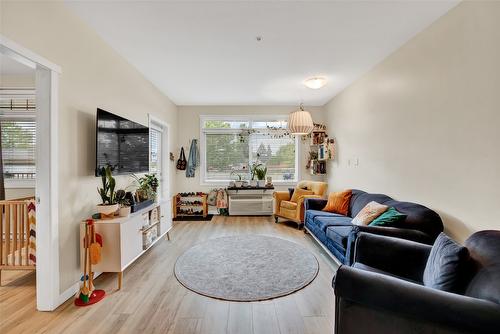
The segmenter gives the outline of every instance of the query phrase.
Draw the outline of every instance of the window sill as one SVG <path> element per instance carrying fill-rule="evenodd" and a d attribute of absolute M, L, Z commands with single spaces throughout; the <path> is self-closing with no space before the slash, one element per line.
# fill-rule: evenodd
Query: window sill
<path fill-rule="evenodd" d="M 26 188 L 26 189 L 31 188 L 35 188 L 36 182 L 36 180 L 32 179 L 27 180 L 19 179 L 5 179 L 4 181 L 4 185 L 6 189 Z"/>

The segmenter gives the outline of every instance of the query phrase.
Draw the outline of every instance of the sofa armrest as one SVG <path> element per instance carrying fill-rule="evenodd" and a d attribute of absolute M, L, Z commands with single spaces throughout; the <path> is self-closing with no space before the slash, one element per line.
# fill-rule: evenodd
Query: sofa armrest
<path fill-rule="evenodd" d="M 365 233 L 361 233 L 357 236 L 354 254 L 354 262 L 358 262 L 417 282 L 422 282 L 423 274 L 432 246 L 397 238 Z"/>
<path fill-rule="evenodd" d="M 298 200 L 297 203 L 297 207 L 298 213 L 297 217 L 302 223 L 304 220 L 305 206 L 304 204 L 306 200 L 313 199 L 319 199 L 323 198 L 319 195 L 301 195 Z"/>
<path fill-rule="evenodd" d="M 274 204 L 274 213 L 276 214 L 280 212 L 280 207 L 281 201 L 289 201 L 290 199 L 290 195 L 288 191 L 275 191 L 273 194 L 273 198 L 275 199 Z"/>
<path fill-rule="evenodd" d="M 350 265 L 354 262 L 354 254 L 355 242 L 359 234 L 363 232 L 368 233 L 385 236 L 399 238 L 413 241 L 426 244 L 432 244 L 434 240 L 426 234 L 418 230 L 397 228 L 393 227 L 371 226 L 357 225 L 353 225 L 353 229 L 349 235 L 347 247 L 346 252 L 346 257 L 344 263 Z"/>
<path fill-rule="evenodd" d="M 321 210 L 326 206 L 327 202 L 327 200 L 320 198 L 313 198 L 309 199 L 309 198 L 304 201 L 305 210 Z"/>
<path fill-rule="evenodd" d="M 497 333 L 500 326 L 500 306 L 492 302 L 437 290 L 385 275 L 357 269 L 342 265 L 337 272 L 333 284 L 336 298 L 344 299 L 356 304 L 366 306 L 368 310 L 387 311 L 395 317 L 411 318 L 434 323 L 439 326 L 445 326 L 460 331 L 466 331 L 474 333 Z M 337 310 L 340 314 L 344 310 Z M 342 317 L 335 319 L 341 321 Z"/>

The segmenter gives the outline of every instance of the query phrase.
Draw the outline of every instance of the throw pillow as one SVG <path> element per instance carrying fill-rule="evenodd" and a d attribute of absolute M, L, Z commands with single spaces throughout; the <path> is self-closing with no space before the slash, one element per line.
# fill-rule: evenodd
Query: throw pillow
<path fill-rule="evenodd" d="M 329 194 L 328 199 L 326 206 L 321 211 L 333 212 L 331 213 L 337 213 L 346 216 L 348 215 L 349 207 L 350 200 L 352 195 L 352 191 L 351 189 L 340 192 L 333 192 Z"/>
<path fill-rule="evenodd" d="M 388 209 L 388 206 L 372 201 L 367 204 L 352 220 L 352 224 L 359 225 L 367 225 L 371 223 L 374 219 L 378 217 Z"/>
<path fill-rule="evenodd" d="M 440 233 L 433 245 L 424 271 L 423 282 L 425 286 L 449 292 L 460 292 L 461 288 L 461 275 L 468 262 L 469 254 L 468 249 L 458 244 L 443 233 Z"/>
<path fill-rule="evenodd" d="M 293 195 L 290 200 L 292 202 L 293 202 L 297 203 L 300 197 L 306 195 L 313 195 L 314 193 L 313 191 L 297 188 L 294 191 Z"/>
<path fill-rule="evenodd" d="M 390 206 L 387 210 L 378 217 L 373 220 L 369 225 L 372 226 L 386 226 L 388 227 L 395 226 L 400 222 L 406 219 L 407 215 L 399 212 L 394 208 Z"/>

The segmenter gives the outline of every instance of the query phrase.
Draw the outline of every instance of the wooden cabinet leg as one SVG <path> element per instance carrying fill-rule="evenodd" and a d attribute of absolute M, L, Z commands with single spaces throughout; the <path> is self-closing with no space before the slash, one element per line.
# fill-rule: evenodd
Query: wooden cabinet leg
<path fill-rule="evenodd" d="M 118 275 L 118 290 L 121 290 L 122 286 L 123 276 L 123 272 L 119 272 Z"/>

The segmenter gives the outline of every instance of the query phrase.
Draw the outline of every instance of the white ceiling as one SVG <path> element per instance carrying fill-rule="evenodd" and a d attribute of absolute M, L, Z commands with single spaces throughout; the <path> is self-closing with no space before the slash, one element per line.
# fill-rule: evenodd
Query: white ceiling
<path fill-rule="evenodd" d="M 0 53 L 0 75 L 24 75 L 22 76 L 29 75 L 35 75 L 35 70 L 23 64 L 18 62 L 10 57 Z"/>
<path fill-rule="evenodd" d="M 308 105 L 323 105 L 344 88 L 457 4 L 457 1 L 310 1 L 298 2 L 228 1 L 174 2 L 126 1 L 66 2 L 68 6 L 97 31 L 102 38 L 123 56 L 178 105 L 295 105 L 302 101 Z M 330 82 L 320 90 L 306 89 L 301 82 L 314 75 L 325 75 Z M 256 36 L 263 36 L 262 42 L 256 42 Z"/>

